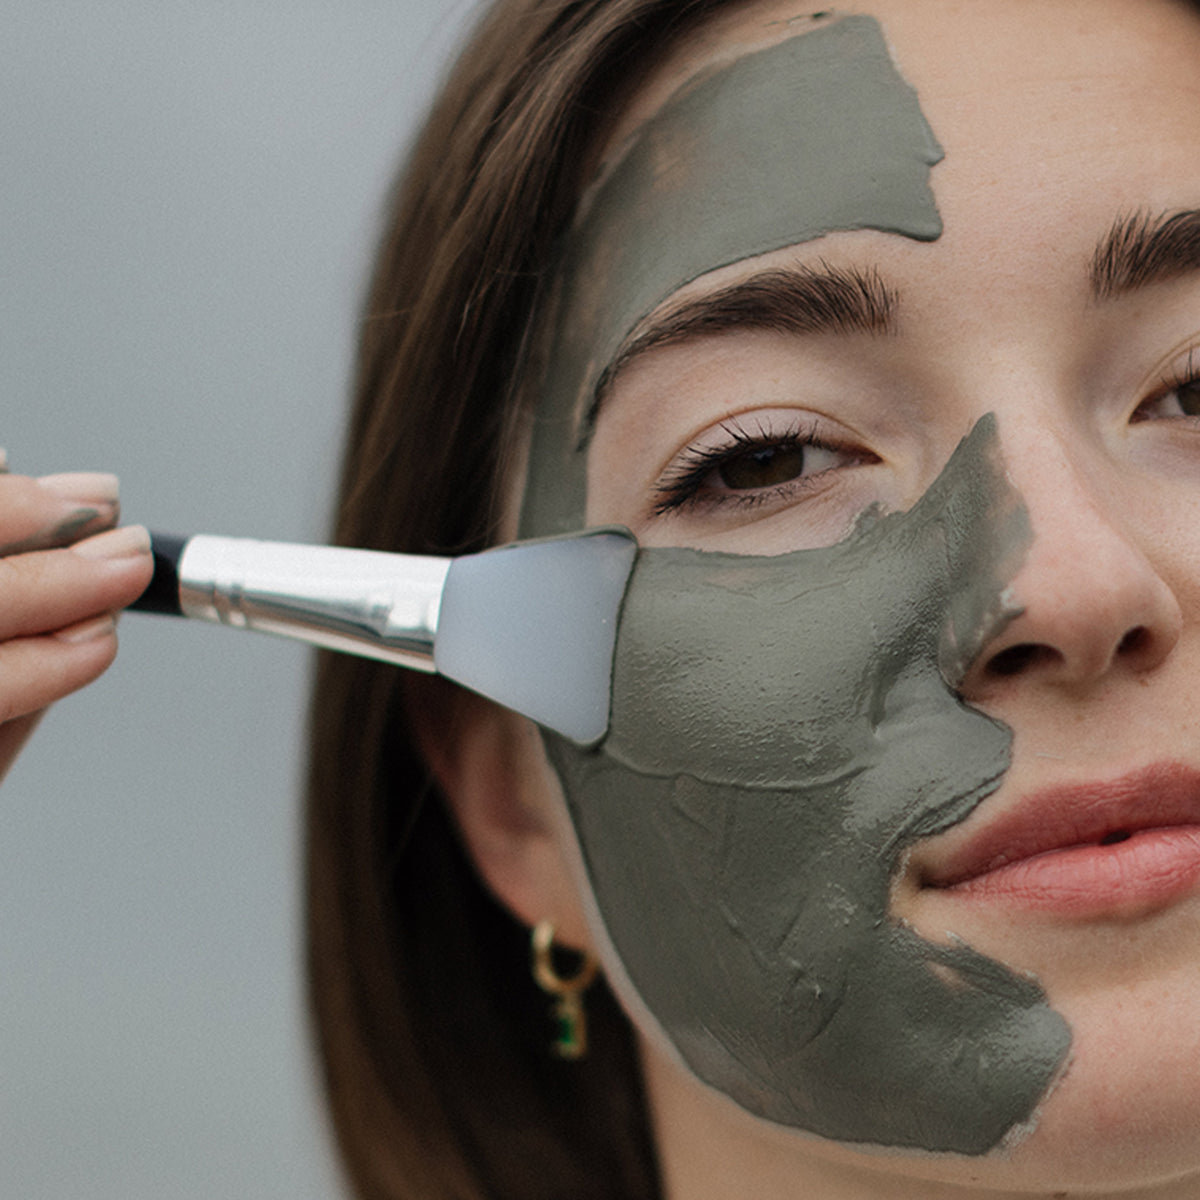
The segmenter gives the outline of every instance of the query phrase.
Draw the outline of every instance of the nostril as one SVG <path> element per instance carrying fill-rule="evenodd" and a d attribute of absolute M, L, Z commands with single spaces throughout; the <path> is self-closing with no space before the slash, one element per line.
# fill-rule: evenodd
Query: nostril
<path fill-rule="evenodd" d="M 999 677 L 1007 677 L 1019 674 L 1033 667 L 1059 659 L 1060 655 L 1051 647 L 1034 643 L 1020 643 L 998 652 L 988 661 L 987 672 L 991 675 Z"/>
<path fill-rule="evenodd" d="M 1136 655 L 1149 645 L 1151 638 L 1149 630 L 1144 626 L 1137 626 L 1127 632 L 1119 644 L 1117 650 L 1117 655 Z"/>

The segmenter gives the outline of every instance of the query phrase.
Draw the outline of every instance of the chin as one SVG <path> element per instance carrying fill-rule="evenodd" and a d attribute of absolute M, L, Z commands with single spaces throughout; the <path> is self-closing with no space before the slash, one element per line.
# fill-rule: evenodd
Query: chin
<path fill-rule="evenodd" d="M 1113 1194 L 1169 1185 L 1163 1196 L 1200 1196 L 1200 957 L 1200 896 L 1186 895 L 1152 907 L 1113 905 L 1089 916 L 1006 907 L 994 898 L 949 897 L 929 888 L 897 899 L 905 922 L 931 941 L 961 940 L 1043 985 L 1050 1005 L 1065 1018 L 1072 1034 L 1070 1057 L 1031 1120 L 996 1151 L 957 1170 L 949 1158 L 917 1170 L 926 1177 L 1006 1189 Z"/>
<path fill-rule="evenodd" d="M 690 1096 L 684 1108 L 697 1143 L 724 1144 L 726 1134 L 740 1140 L 767 1173 L 832 1191 L 865 1174 L 920 1181 L 923 1200 L 940 1200 L 940 1185 L 1003 1192 L 1134 1196 L 1153 1188 L 1155 1197 L 1196 1200 L 1200 1187 L 1200 963 L 1188 952 L 1200 924 L 1200 904 L 1177 906 L 1140 929 L 1137 921 L 1093 939 L 1090 952 L 1062 955 L 1062 938 L 1029 938 L 1029 927 L 1014 921 L 1008 936 L 977 939 L 1005 942 L 1003 947 L 976 945 L 1024 972 L 1034 962 L 1052 1004 L 1066 1019 L 1073 1033 L 1070 1057 L 1028 1123 L 1014 1130 L 1000 1147 L 978 1158 L 841 1144 L 751 1117 L 726 1097 L 705 1086 L 656 1049 L 644 1053 L 652 1096 L 667 1090 Z M 1013 944 L 1025 928 L 1024 954 Z M 1095 943 L 1108 941 L 1107 954 L 1098 953 Z"/>
<path fill-rule="evenodd" d="M 1179 1195 L 1194 1196 L 1200 1188 L 1200 991 L 1200 964 L 1182 963 L 1169 970 L 1157 962 L 1141 978 L 1121 978 L 1118 972 L 1106 987 L 1094 979 L 1078 981 L 1056 980 L 1047 984 L 1057 1008 L 1066 1016 L 1073 1033 L 1072 1056 L 1058 1083 L 1041 1107 L 1035 1127 L 1011 1150 L 1010 1167 L 1062 1189 L 1131 1190 L 1176 1180 L 1180 1185 Z"/>

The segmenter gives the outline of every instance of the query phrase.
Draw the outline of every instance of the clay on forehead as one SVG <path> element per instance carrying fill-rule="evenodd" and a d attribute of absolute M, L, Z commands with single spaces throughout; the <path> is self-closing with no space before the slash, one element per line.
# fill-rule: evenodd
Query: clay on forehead
<path fill-rule="evenodd" d="M 942 227 L 929 183 L 929 170 L 943 155 L 912 90 L 893 65 L 877 21 L 867 15 L 843 17 L 744 56 L 689 83 L 638 129 L 621 158 L 586 198 L 561 253 L 555 326 L 537 412 L 521 528 L 522 537 L 567 532 L 583 525 L 585 505 L 584 422 L 599 377 L 637 323 L 679 288 L 711 270 L 840 230 L 875 229 L 921 240 L 937 239 Z"/>
<path fill-rule="evenodd" d="M 1003 598 L 1030 537 L 1025 509 L 1003 479 L 992 418 L 984 419 L 912 511 L 866 520 L 838 546 L 765 558 L 662 548 L 641 550 L 620 619 L 609 736 L 593 751 L 547 735 L 548 750 L 561 777 L 601 921 L 634 994 L 695 1074 L 760 1117 L 843 1141 L 981 1155 L 1030 1119 L 1067 1055 L 1070 1031 L 1036 982 L 958 943 L 935 945 L 889 917 L 890 887 L 909 845 L 961 822 L 997 787 L 1009 764 L 1010 730 L 962 703 L 951 689 L 979 650 L 1014 614 Z"/>

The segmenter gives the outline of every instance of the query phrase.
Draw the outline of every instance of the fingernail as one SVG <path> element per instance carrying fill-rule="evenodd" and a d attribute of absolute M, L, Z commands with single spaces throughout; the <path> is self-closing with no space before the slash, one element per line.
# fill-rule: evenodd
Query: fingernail
<path fill-rule="evenodd" d="M 88 619 L 58 631 L 53 636 L 58 640 L 70 643 L 80 643 L 114 635 L 116 628 L 116 623 L 112 614 L 105 614 L 98 617 Z"/>
<path fill-rule="evenodd" d="M 151 546 L 149 533 L 144 526 L 137 525 L 122 527 L 96 535 L 76 543 L 72 547 L 74 552 L 86 558 L 99 559 L 116 559 L 149 553 Z"/>
<path fill-rule="evenodd" d="M 37 480 L 40 486 L 60 498 L 77 502 L 87 502 L 97 504 L 115 504 L 119 498 L 119 481 L 117 475 L 95 472 L 80 472 L 46 475 Z"/>
<path fill-rule="evenodd" d="M 7 450 L 0 446 L 0 474 L 8 472 L 8 459 Z"/>

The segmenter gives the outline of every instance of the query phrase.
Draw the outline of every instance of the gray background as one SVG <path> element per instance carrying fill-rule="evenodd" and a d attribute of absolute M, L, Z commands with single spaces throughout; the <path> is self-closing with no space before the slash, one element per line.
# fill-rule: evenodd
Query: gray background
<path fill-rule="evenodd" d="M 0 440 L 20 472 L 101 469 L 121 474 L 126 518 L 168 530 L 316 540 L 326 525 L 358 299 L 385 187 L 412 126 L 473 10 L 464 0 L 0 0 Z M 0 1197 L 42 1198 L 335 1197 L 339 1192 L 307 1048 L 299 963 L 298 796 L 307 653 L 284 642 L 146 617 L 125 618 L 119 662 L 100 683 L 55 708 L 0 792 Z"/>

